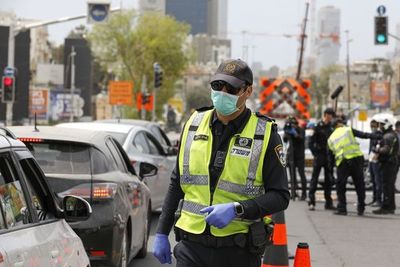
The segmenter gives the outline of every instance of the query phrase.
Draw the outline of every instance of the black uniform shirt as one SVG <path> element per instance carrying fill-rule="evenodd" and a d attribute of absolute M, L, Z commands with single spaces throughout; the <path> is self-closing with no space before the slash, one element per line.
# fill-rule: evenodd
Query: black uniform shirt
<path fill-rule="evenodd" d="M 330 123 L 326 124 L 322 121 L 320 121 L 316 126 L 314 129 L 314 134 L 311 136 L 309 145 L 310 149 L 311 150 L 313 155 L 316 157 L 326 158 L 328 156 L 327 141 L 330 135 L 332 134 L 333 130 L 332 126 Z"/>
<path fill-rule="evenodd" d="M 276 152 L 275 148 L 282 144 L 281 139 L 277 131 L 276 125 L 273 125 L 271 134 L 263 166 L 263 176 L 266 193 L 254 199 L 240 202 L 244 208 L 244 213 L 243 218 L 248 219 L 255 219 L 264 217 L 265 215 L 274 213 L 285 209 L 288 205 L 290 196 L 288 189 L 288 184 L 285 167 L 281 160 L 281 156 Z M 241 132 L 249 119 L 251 114 L 251 110 L 247 109 L 235 119 L 224 126 L 218 119 L 215 114 L 210 124 L 213 136 L 212 153 L 209 167 L 210 177 L 210 190 L 214 190 L 220 175 L 222 172 L 223 165 L 221 165 L 221 152 L 226 155 L 230 138 L 235 134 Z M 163 206 L 157 229 L 157 233 L 166 234 L 168 235 L 174 223 L 174 215 L 180 199 L 185 197 L 180 185 L 179 166 L 178 162 L 171 176 L 171 181 Z M 269 119 L 265 117 L 259 119 Z"/>

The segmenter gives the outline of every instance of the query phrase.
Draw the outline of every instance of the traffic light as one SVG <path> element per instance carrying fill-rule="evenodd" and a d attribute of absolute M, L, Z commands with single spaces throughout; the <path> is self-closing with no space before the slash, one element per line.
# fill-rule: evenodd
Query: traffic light
<path fill-rule="evenodd" d="M 375 19 L 375 44 L 378 45 L 387 45 L 388 43 L 388 17 L 386 16 L 376 16 Z"/>
<path fill-rule="evenodd" d="M 150 97 L 151 95 L 147 93 L 143 94 L 142 95 L 142 104 L 143 106 L 149 103 L 150 103 Z"/>
<path fill-rule="evenodd" d="M 159 63 L 157 63 L 157 62 L 153 64 L 154 72 L 154 88 L 160 88 L 162 85 L 163 76 L 163 72 L 161 67 Z"/>
<path fill-rule="evenodd" d="M 2 79 L 2 102 L 5 103 L 14 102 L 15 98 L 15 77 L 13 76 L 3 76 Z"/>

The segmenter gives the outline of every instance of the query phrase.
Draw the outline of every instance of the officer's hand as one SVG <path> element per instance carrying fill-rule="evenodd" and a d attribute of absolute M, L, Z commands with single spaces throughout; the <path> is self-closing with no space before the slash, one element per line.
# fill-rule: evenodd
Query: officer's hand
<path fill-rule="evenodd" d="M 161 264 L 169 263 L 170 264 L 172 263 L 171 256 L 171 249 L 169 240 L 167 235 L 157 233 L 155 237 L 153 248 L 153 255 L 159 260 Z"/>
<path fill-rule="evenodd" d="M 219 204 L 207 207 L 200 210 L 201 213 L 208 213 L 207 217 L 205 219 L 208 224 L 214 226 L 218 228 L 223 228 L 227 225 L 234 219 L 236 215 L 235 213 L 234 204 L 232 203 L 228 203 L 224 204 Z"/>

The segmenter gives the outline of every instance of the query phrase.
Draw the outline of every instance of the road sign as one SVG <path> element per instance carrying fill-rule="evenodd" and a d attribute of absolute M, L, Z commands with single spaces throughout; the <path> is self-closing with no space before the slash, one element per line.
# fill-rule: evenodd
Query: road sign
<path fill-rule="evenodd" d="M 131 81 L 111 81 L 110 80 L 108 89 L 109 91 L 109 103 L 112 105 L 125 105 L 132 106 L 133 104 L 133 82 Z"/>
<path fill-rule="evenodd" d="M 110 10 L 110 5 L 109 1 L 105 1 L 97 0 L 98 1 L 94 1 L 88 2 L 88 13 L 87 15 L 88 23 L 97 23 L 106 21 L 108 19 L 108 15 Z"/>
<path fill-rule="evenodd" d="M 381 5 L 377 8 L 377 12 L 379 16 L 383 16 L 386 12 L 386 7 L 382 5 Z"/>
<path fill-rule="evenodd" d="M 367 111 L 365 110 L 359 110 L 358 119 L 360 121 L 367 121 L 368 115 L 367 116 Z"/>
<path fill-rule="evenodd" d="M 3 74 L 6 76 L 14 76 L 15 72 L 15 68 L 11 67 L 8 67 L 8 66 L 4 68 Z"/>

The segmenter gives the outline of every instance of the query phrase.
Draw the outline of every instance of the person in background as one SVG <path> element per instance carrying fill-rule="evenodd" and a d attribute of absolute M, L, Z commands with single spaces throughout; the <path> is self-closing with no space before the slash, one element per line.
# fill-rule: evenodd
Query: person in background
<path fill-rule="evenodd" d="M 333 163 L 331 162 L 332 156 L 327 147 L 327 142 L 328 138 L 333 131 L 332 125 L 332 121 L 335 115 L 335 111 L 331 108 L 327 108 L 324 112 L 323 118 L 314 128 L 314 132 L 310 139 L 309 147 L 314 157 L 312 177 L 311 178 L 309 192 L 309 200 L 308 204 L 310 210 L 315 210 L 315 193 L 317 188 L 318 180 L 319 175 L 322 168 L 324 168 L 324 181 L 323 185 L 324 189 L 325 205 L 325 209 L 331 210 L 335 209 L 332 200 L 331 196 L 332 184 L 333 179 L 332 174 Z"/>
<path fill-rule="evenodd" d="M 398 159 L 399 141 L 396 133 L 393 129 L 393 125 L 390 117 L 386 116 L 378 116 L 374 119 L 379 123 L 379 126 L 383 133 L 383 136 L 379 144 L 379 147 L 374 149 L 373 151 L 379 154 L 378 158 L 380 165 L 380 174 L 382 178 L 383 199 L 382 206 L 378 209 L 373 211 L 374 214 L 394 214 L 396 208 L 395 201 L 395 182 L 397 173 L 398 163 Z"/>
<path fill-rule="evenodd" d="M 397 134 L 398 140 L 400 140 L 400 121 L 396 121 L 395 126 L 395 131 Z M 396 186 L 397 176 L 399 171 L 400 163 L 400 153 L 398 153 L 398 162 L 399 162 L 398 166 L 395 180 L 395 184 Z M 395 193 L 400 193 L 400 189 L 399 189 L 395 186 Z"/>
<path fill-rule="evenodd" d="M 379 173 L 380 165 L 378 158 L 378 154 L 373 151 L 378 145 L 380 141 L 379 139 L 371 139 L 369 149 L 369 166 L 368 164 L 370 175 L 371 180 L 373 187 L 373 198 L 371 203 L 366 204 L 375 207 L 381 207 L 382 203 L 382 178 Z M 370 123 L 371 132 L 373 133 L 380 134 L 379 126 L 376 120 L 372 119 Z"/>
<path fill-rule="evenodd" d="M 301 195 L 300 200 L 305 200 L 307 195 L 307 183 L 304 170 L 305 166 L 305 131 L 299 124 L 298 120 L 294 117 L 290 116 L 286 121 L 284 129 L 284 142 L 288 142 L 293 147 L 288 150 L 290 151 L 287 156 L 290 159 L 288 168 L 292 168 L 293 174 L 290 172 L 293 177 L 290 178 L 294 180 L 295 192 L 297 189 L 296 168 L 300 176 L 301 186 Z M 297 192 L 295 196 L 291 197 L 297 197 Z M 289 165 L 293 164 L 293 166 Z"/>
<path fill-rule="evenodd" d="M 337 205 L 337 209 L 333 214 L 340 215 L 347 215 L 346 190 L 346 186 L 348 177 L 351 176 L 353 180 L 358 200 L 357 213 L 360 217 L 364 214 L 365 206 L 365 187 L 363 167 L 364 167 L 364 156 L 355 137 L 362 138 L 378 138 L 380 135 L 362 132 L 347 126 L 346 125 L 346 116 L 340 115 L 334 121 L 335 130 L 329 137 L 327 142 L 330 150 L 332 151 L 335 157 L 335 162 L 337 169 L 337 178 L 336 187 L 338 203 Z"/>

